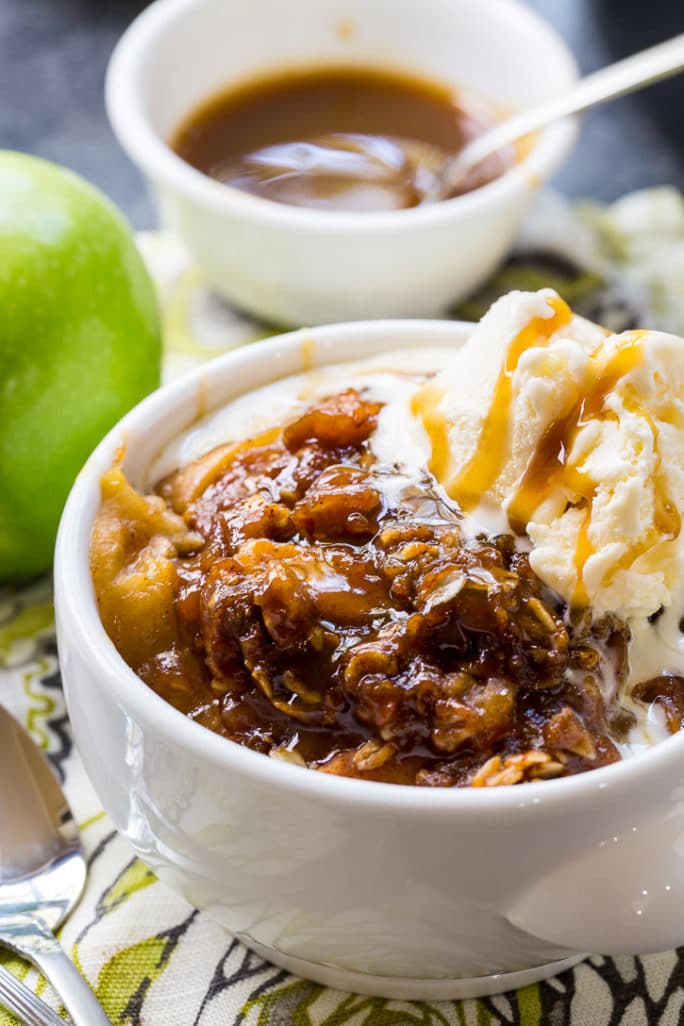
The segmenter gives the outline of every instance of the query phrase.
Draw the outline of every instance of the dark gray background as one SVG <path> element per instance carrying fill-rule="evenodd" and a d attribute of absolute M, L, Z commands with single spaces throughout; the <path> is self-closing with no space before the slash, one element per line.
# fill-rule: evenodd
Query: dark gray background
<path fill-rule="evenodd" d="M 144 5 L 140 0 L 0 0 L 0 147 L 29 151 L 74 168 L 102 188 L 120 205 L 137 228 L 154 224 L 152 207 L 139 174 L 121 152 L 109 129 L 102 98 L 105 64 L 117 38 Z M 555 184 L 567 193 L 608 200 L 634 188 L 665 183 L 684 189 L 684 76 L 594 112 L 586 118 L 580 144 Z M 586 72 L 684 29 L 684 0 L 530 0 L 530 5 L 545 15 L 570 44 Z"/>

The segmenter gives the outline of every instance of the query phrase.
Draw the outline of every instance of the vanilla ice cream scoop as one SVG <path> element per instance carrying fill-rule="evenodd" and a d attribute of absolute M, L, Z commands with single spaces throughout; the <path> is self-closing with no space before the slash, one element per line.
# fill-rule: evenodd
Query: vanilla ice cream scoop
<path fill-rule="evenodd" d="M 430 440 L 432 472 L 477 524 L 478 516 L 502 510 L 508 522 L 501 525 L 528 536 L 533 545 L 529 560 L 537 574 L 573 605 L 591 605 L 595 612 L 612 611 L 626 618 L 647 616 L 668 605 L 684 569 L 684 548 L 679 541 L 684 492 L 684 340 L 658 332 L 627 332 L 616 336 L 576 316 L 552 290 L 535 293 L 512 292 L 493 305 L 462 350 L 446 368 L 414 396 L 413 411 L 422 419 Z"/>

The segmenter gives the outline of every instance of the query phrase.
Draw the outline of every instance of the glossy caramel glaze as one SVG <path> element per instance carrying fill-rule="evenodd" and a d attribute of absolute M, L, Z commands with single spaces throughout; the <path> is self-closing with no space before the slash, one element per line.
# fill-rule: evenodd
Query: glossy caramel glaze
<path fill-rule="evenodd" d="M 648 705 L 656 704 L 663 711 L 667 728 L 672 735 L 681 729 L 684 724 L 684 678 L 673 674 L 664 674 L 634 686 L 632 693 L 633 697 L 638 701 Z"/>
<path fill-rule="evenodd" d="M 578 773 L 618 759 L 610 725 L 615 709 L 605 706 L 600 685 L 606 659 L 624 674 L 626 629 L 610 617 L 594 623 L 586 614 L 569 616 L 558 596 L 542 585 L 510 537 L 465 539 L 458 507 L 443 495 L 430 472 L 377 464 L 368 445 L 381 405 L 362 393 L 350 389 L 317 403 L 289 424 L 242 443 L 219 447 L 160 483 L 157 496 L 139 496 L 116 466 L 103 478 L 103 503 L 92 534 L 91 564 L 102 621 L 123 656 L 150 687 L 185 714 L 218 733 L 252 749 L 330 773 L 425 786 L 488 786 Z"/>

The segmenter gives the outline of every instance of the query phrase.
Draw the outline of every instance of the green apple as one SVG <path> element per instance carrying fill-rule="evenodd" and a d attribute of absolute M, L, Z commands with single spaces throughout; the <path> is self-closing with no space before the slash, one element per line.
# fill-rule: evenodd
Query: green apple
<path fill-rule="evenodd" d="M 93 447 L 116 421 L 159 383 L 161 352 L 159 319 L 154 289 L 126 224 L 108 199 L 78 176 L 39 158 L 0 150 L 0 582 L 32 576 L 50 568 L 59 516 L 74 479 Z"/>

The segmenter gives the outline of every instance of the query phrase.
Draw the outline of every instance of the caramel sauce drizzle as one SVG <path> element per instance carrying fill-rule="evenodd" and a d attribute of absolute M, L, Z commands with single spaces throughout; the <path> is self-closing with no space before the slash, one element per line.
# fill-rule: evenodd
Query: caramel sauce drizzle
<path fill-rule="evenodd" d="M 579 528 L 573 562 L 576 576 L 576 580 L 571 601 L 571 606 L 585 606 L 589 604 L 588 594 L 583 579 L 583 570 L 586 562 L 595 551 L 588 534 L 591 517 L 591 507 L 587 506 L 584 511 L 582 521 Z"/>
<path fill-rule="evenodd" d="M 431 441 L 430 471 L 444 484 L 452 498 L 456 499 L 463 510 L 468 511 L 476 506 L 481 497 L 499 476 L 509 454 L 510 436 L 509 426 L 512 397 L 512 379 L 522 355 L 532 347 L 546 346 L 554 334 L 572 319 L 572 311 L 560 297 L 553 297 L 546 301 L 553 311 L 550 317 L 533 317 L 511 342 L 495 385 L 492 400 L 484 421 L 477 450 L 454 479 L 449 471 L 453 462 L 449 443 L 450 421 L 440 410 L 443 393 L 435 386 L 428 386 L 417 393 L 412 402 L 412 412 L 421 417 Z"/>
<path fill-rule="evenodd" d="M 579 397 L 567 414 L 551 422 L 544 431 L 516 487 L 508 508 L 509 523 L 516 533 L 523 534 L 535 511 L 552 488 L 562 486 L 579 497 L 579 502 L 590 504 L 594 496 L 596 484 L 589 476 L 566 462 L 580 428 L 600 414 L 607 399 L 621 379 L 638 365 L 643 357 L 638 332 L 625 336 L 624 342 L 602 368 L 595 364 L 594 379 L 588 391 Z"/>
<path fill-rule="evenodd" d="M 628 549 L 619 562 L 616 569 L 626 569 L 644 552 L 660 539 L 672 540 L 678 537 L 681 529 L 681 515 L 668 495 L 666 480 L 662 465 L 662 458 L 658 444 L 658 429 L 652 417 L 633 394 L 629 392 L 623 398 L 624 406 L 631 412 L 643 418 L 648 424 L 652 434 L 656 465 L 654 475 L 654 528 L 646 542 L 633 545 Z"/>
<path fill-rule="evenodd" d="M 522 534 L 539 506 L 552 489 L 563 488 L 573 499 L 573 504 L 584 512 L 573 561 L 577 580 L 572 605 L 588 605 L 588 595 L 582 578 L 585 563 L 596 550 L 588 534 L 591 517 L 591 509 L 598 483 L 587 474 L 568 463 L 568 457 L 580 428 L 590 420 L 602 415 L 604 420 L 616 415 L 603 409 L 606 400 L 615 389 L 619 381 L 639 365 L 643 357 L 641 342 L 644 332 L 633 331 L 623 336 L 619 347 L 602 368 L 596 368 L 594 380 L 588 392 L 579 398 L 567 415 L 554 421 L 547 427 L 516 488 L 508 509 L 509 522 L 513 530 Z M 661 536 L 676 537 L 682 524 L 679 513 L 669 499 L 657 444 L 658 429 L 652 418 L 627 390 L 622 400 L 626 408 L 646 420 L 652 432 L 657 462 L 654 486 L 656 503 L 653 536 L 630 547 L 613 571 L 631 566 L 634 560 Z"/>
<path fill-rule="evenodd" d="M 548 424 L 515 488 L 507 510 L 510 529 L 522 536 L 535 512 L 552 490 L 560 488 L 567 492 L 569 502 L 582 513 L 573 561 L 577 581 L 571 601 L 572 606 L 588 605 L 589 599 L 583 579 L 584 566 L 596 550 L 589 536 L 592 507 L 598 485 L 589 474 L 568 463 L 568 457 L 580 428 L 596 417 L 606 420 L 616 416 L 611 410 L 604 410 L 605 403 L 620 381 L 641 363 L 643 356 L 641 341 L 646 331 L 632 331 L 623 335 L 615 352 L 603 363 L 603 343 L 588 356 L 595 375 L 589 389 L 578 397 L 569 412 Z M 533 318 L 511 342 L 495 386 L 492 401 L 483 425 L 477 451 L 457 475 L 453 474 L 450 441 L 451 422 L 441 409 L 444 392 L 434 385 L 425 386 L 412 399 L 412 413 L 421 417 L 431 441 L 430 469 L 465 511 L 472 510 L 499 476 L 509 454 L 512 378 L 526 349 L 548 344 L 553 335 L 571 319 L 572 312 L 562 299 L 555 297 L 548 301 L 554 312 L 550 318 Z M 658 429 L 653 419 L 627 388 L 622 398 L 625 408 L 645 419 L 651 429 L 656 458 L 654 527 L 647 538 L 631 546 L 611 572 L 631 566 L 635 559 L 658 541 L 676 539 L 681 529 L 681 516 L 669 498 L 658 446 Z"/>
<path fill-rule="evenodd" d="M 429 437 L 431 449 L 428 466 L 438 481 L 443 482 L 447 479 L 452 461 L 449 438 L 451 423 L 447 417 L 441 412 L 440 405 L 444 397 L 444 390 L 433 384 L 427 384 L 412 396 L 410 406 L 412 414 L 421 419 Z"/>

